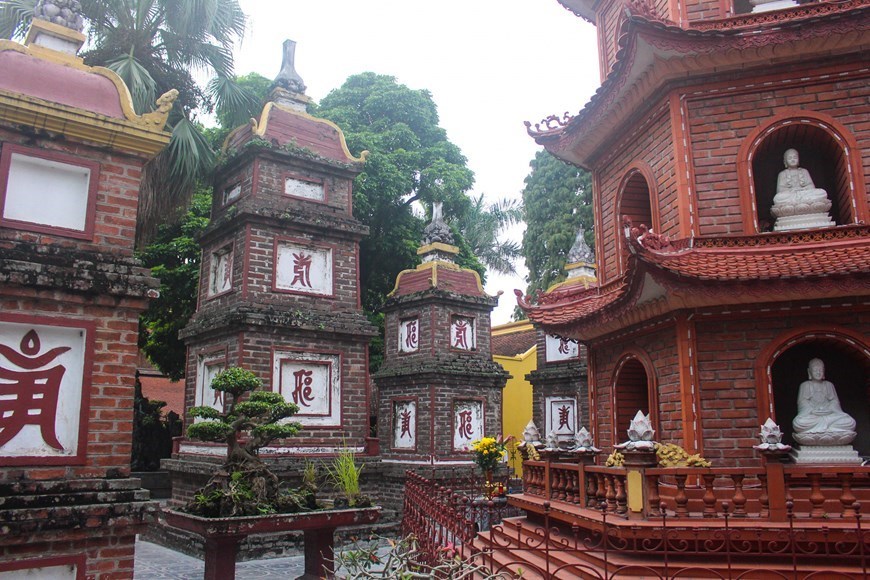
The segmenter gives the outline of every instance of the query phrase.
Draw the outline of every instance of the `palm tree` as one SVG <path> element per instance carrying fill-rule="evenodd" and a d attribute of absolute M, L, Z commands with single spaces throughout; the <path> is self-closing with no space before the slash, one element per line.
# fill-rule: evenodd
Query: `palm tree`
<path fill-rule="evenodd" d="M 454 224 L 472 251 L 487 268 L 502 274 L 516 274 L 515 262 L 522 254 L 520 245 L 517 241 L 500 239 L 500 235 L 508 227 L 522 221 L 522 205 L 518 200 L 502 199 L 487 205 L 482 194 L 472 199 L 469 208 L 455 219 Z"/>
<path fill-rule="evenodd" d="M 151 111 L 159 94 L 174 88 L 180 93 L 168 120 L 167 129 L 172 131 L 172 138 L 166 149 L 147 164 L 141 185 L 137 245 L 141 246 L 151 238 L 159 224 L 188 203 L 198 179 L 207 174 L 213 166 L 215 154 L 195 121 L 196 111 L 216 111 L 238 125 L 257 113 L 260 98 L 234 82 L 232 44 L 245 33 L 245 17 L 237 0 L 80 0 L 82 13 L 86 20 L 88 41 L 82 54 L 87 64 L 105 66 L 116 72 L 125 82 L 130 90 L 137 114 Z M 38 0 L 0 0 L 0 34 L 7 38 L 21 37 L 26 31 Z M 209 74 L 213 77 L 205 89 L 198 86 L 193 76 L 194 71 Z"/>

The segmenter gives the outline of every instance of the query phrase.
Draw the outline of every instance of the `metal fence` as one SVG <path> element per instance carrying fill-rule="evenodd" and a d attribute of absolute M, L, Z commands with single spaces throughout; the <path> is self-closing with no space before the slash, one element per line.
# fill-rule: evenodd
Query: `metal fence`
<path fill-rule="evenodd" d="M 419 475 L 409 474 L 406 488 L 403 531 L 416 537 L 427 564 L 453 555 L 482 568 L 481 576 L 536 578 L 721 578 L 758 579 L 867 578 L 867 560 L 870 555 L 870 537 L 862 526 L 861 505 L 854 504 L 854 516 L 810 526 L 794 517 L 792 502 L 788 502 L 786 522 L 779 526 L 732 516 L 733 507 L 726 502 L 719 517 L 692 524 L 673 516 L 667 505 L 661 505 L 660 517 L 635 523 L 612 515 L 603 504 L 600 511 L 567 506 L 577 514 L 573 524 L 567 524 L 563 504 L 545 502 L 541 511 L 524 519 L 505 501 L 470 497 Z"/>

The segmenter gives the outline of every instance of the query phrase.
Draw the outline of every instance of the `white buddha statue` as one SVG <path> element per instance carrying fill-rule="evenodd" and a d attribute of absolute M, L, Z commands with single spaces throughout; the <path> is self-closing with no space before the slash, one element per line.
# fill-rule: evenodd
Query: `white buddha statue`
<path fill-rule="evenodd" d="M 776 231 L 835 226 L 828 213 L 832 205 L 825 190 L 816 187 L 807 169 L 799 167 L 799 155 L 796 149 L 788 149 L 784 154 L 785 169 L 778 174 L 777 187 L 771 214 L 777 218 L 774 228 Z"/>
<path fill-rule="evenodd" d="M 800 384 L 798 395 L 798 413 L 792 422 L 794 439 L 800 444 L 809 446 L 828 445 L 846 445 L 852 442 L 856 436 L 856 421 L 842 410 L 834 385 L 824 378 L 824 364 L 822 360 L 815 358 L 809 362 L 808 369 L 809 379 Z"/>

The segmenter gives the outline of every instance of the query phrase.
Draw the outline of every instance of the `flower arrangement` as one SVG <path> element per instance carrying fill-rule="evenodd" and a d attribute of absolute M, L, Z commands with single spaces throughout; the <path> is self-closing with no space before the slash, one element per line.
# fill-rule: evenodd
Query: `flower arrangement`
<path fill-rule="evenodd" d="M 614 450 L 607 458 L 605 464 L 606 467 L 622 467 L 624 464 L 625 458 L 624 454 L 616 450 Z"/>
<path fill-rule="evenodd" d="M 494 470 L 500 462 L 502 462 L 506 456 L 507 450 L 507 443 L 513 439 L 511 435 L 504 441 L 500 435 L 497 438 L 485 436 L 471 443 L 471 450 L 474 455 L 474 462 L 485 472 Z"/>
<path fill-rule="evenodd" d="M 661 467 L 680 467 L 684 466 L 691 467 L 711 467 L 712 463 L 702 457 L 698 454 L 690 455 L 681 447 L 675 444 L 663 444 L 657 443 L 655 449 L 657 456 L 658 462 Z"/>

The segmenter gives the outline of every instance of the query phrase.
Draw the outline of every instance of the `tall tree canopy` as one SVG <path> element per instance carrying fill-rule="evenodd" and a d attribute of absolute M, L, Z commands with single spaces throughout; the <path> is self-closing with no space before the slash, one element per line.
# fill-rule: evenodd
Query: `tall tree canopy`
<path fill-rule="evenodd" d="M 516 274 L 515 261 L 523 255 L 521 245 L 515 241 L 501 236 L 506 228 L 521 221 L 523 217 L 522 205 L 519 201 L 505 198 L 488 204 L 484 201 L 484 194 L 472 199 L 468 210 L 454 218 L 453 222 L 474 255 L 489 269 L 502 274 Z"/>
<path fill-rule="evenodd" d="M 172 139 L 168 147 L 147 165 L 141 187 L 137 243 L 147 241 L 161 223 L 188 202 L 198 180 L 211 170 L 215 154 L 195 121 L 195 111 L 216 109 L 219 115 L 237 124 L 243 123 L 257 111 L 260 101 L 250 90 L 237 84 L 233 76 L 232 44 L 243 36 L 245 28 L 245 17 L 237 0 L 81 0 L 82 13 L 87 22 L 88 39 L 83 56 L 87 64 L 109 67 L 124 80 L 130 90 L 137 114 L 151 111 L 159 95 L 173 88 L 179 90 L 179 97 L 169 117 L 167 129 L 172 130 Z M 38 0 L 0 0 L 0 34 L 8 38 L 24 36 Z M 203 72 L 214 75 L 204 91 L 194 81 L 193 72 Z"/>
<path fill-rule="evenodd" d="M 354 216 L 370 228 L 370 234 L 361 244 L 361 280 L 364 307 L 369 313 L 377 310 L 393 287 L 398 273 L 416 263 L 424 222 L 412 213 L 412 203 L 418 201 L 427 204 L 436 200 L 444 201 L 445 216 L 459 216 L 468 211 L 471 201 L 466 194 L 473 184 L 473 174 L 459 148 L 448 140 L 445 131 L 438 124 L 437 108 L 428 91 L 411 89 L 398 83 L 394 77 L 367 72 L 349 77 L 341 87 L 330 92 L 313 114 L 333 121 L 342 128 L 351 151 L 356 155 L 365 149 L 370 152 L 364 170 L 354 182 Z M 468 252 L 467 244 L 457 243 L 467 251 L 458 260 L 467 266 L 477 262 Z"/>
<path fill-rule="evenodd" d="M 522 249 L 529 272 L 527 294 L 545 290 L 551 285 L 564 279 L 566 258 L 580 227 L 584 228 L 586 241 L 592 248 L 594 243 L 591 176 L 584 170 L 564 162 L 545 151 L 539 151 L 531 162 L 531 173 L 526 177 L 523 197 L 526 228 L 523 238 Z"/>

